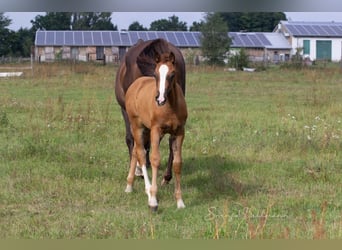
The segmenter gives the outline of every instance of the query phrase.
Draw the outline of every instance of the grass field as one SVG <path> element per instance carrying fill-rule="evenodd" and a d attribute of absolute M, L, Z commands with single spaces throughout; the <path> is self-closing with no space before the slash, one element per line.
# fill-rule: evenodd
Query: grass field
<path fill-rule="evenodd" d="M 143 180 L 138 179 L 135 183 L 135 191 L 129 195 L 124 192 L 128 167 L 128 154 L 124 139 L 124 125 L 119 108 L 114 97 L 113 85 L 116 69 L 113 65 L 104 66 L 89 64 L 42 64 L 35 67 L 34 76 L 29 72 L 22 78 L 0 79 L 0 238 L 67 239 L 79 238 L 94 239 L 162 239 L 175 238 L 198 239 L 334 239 L 342 237 L 342 111 L 342 73 L 339 67 L 330 67 L 296 70 L 274 68 L 261 72 L 226 72 L 220 68 L 188 68 L 186 95 L 189 113 L 183 150 L 183 164 L 182 187 L 184 201 L 187 207 L 183 210 L 177 210 L 173 194 L 173 181 L 168 185 L 159 189 L 159 211 L 152 215 L 148 209 Z M 165 139 L 162 143 L 163 165 L 160 172 L 162 176 L 167 156 L 167 147 Z"/>

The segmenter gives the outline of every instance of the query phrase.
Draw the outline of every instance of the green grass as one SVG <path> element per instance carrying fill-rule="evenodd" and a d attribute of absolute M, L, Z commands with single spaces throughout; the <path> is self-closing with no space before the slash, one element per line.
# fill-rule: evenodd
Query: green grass
<path fill-rule="evenodd" d="M 186 209 L 177 211 L 173 193 L 173 181 L 167 186 L 159 188 L 159 211 L 152 215 L 148 209 L 143 180 L 136 179 L 134 193 L 128 194 L 124 193 L 128 168 L 128 154 L 124 139 L 124 126 L 120 111 L 115 99 L 113 87 L 116 69 L 113 65 L 104 66 L 89 64 L 42 64 L 35 67 L 34 77 L 29 73 L 23 78 L 0 79 L 0 238 L 27 239 L 84 238 L 141 239 L 196 238 L 259 239 L 336 239 L 342 237 L 342 193 L 340 186 L 342 179 L 342 158 L 340 153 L 342 145 L 342 81 L 340 68 L 331 67 L 317 69 L 289 70 L 276 68 L 261 72 L 226 72 L 219 68 L 188 68 L 186 96 L 189 114 L 183 150 L 183 161 L 182 189 Z M 164 170 L 167 157 L 167 139 L 161 143 L 163 160 L 159 181 Z"/>

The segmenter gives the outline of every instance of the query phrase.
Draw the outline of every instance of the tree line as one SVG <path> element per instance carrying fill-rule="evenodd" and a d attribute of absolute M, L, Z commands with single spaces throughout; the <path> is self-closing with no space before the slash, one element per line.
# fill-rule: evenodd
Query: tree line
<path fill-rule="evenodd" d="M 37 15 L 31 22 L 32 28 L 21 28 L 17 31 L 13 31 L 7 28 L 13 21 L 5 15 L 7 13 L 0 13 L 0 57 L 6 56 L 23 57 L 29 57 L 31 53 L 31 49 L 34 44 L 35 34 L 37 30 L 118 30 L 117 25 L 113 24 L 111 18 L 112 12 L 46 12 L 45 15 Z M 271 32 L 280 20 L 286 20 L 286 15 L 281 12 L 254 12 L 250 13 L 238 12 L 231 12 L 227 13 L 206 13 L 203 20 L 198 22 L 194 22 L 188 27 L 187 23 L 182 21 L 178 17 L 174 15 L 164 19 L 155 20 L 151 23 L 149 28 L 143 26 L 139 21 L 135 21 L 128 26 L 128 31 L 142 31 L 146 30 L 157 31 L 201 31 L 199 32 L 212 29 L 221 31 L 219 33 L 231 31 L 266 32 Z M 210 26 L 208 23 L 214 16 L 217 20 L 215 25 Z M 208 37 L 209 47 L 213 42 L 214 37 Z"/>

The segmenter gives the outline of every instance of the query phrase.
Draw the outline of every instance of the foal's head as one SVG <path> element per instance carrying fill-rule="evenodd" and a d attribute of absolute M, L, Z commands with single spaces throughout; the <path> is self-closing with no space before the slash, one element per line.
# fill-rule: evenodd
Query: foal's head
<path fill-rule="evenodd" d="M 172 84 L 174 84 L 175 71 L 175 57 L 173 53 L 169 53 L 165 53 L 160 55 L 157 55 L 155 59 L 156 63 L 155 74 L 157 91 L 156 96 L 156 101 L 159 106 L 161 106 L 165 104 L 167 100 L 167 96 L 169 91 L 170 91 Z"/>

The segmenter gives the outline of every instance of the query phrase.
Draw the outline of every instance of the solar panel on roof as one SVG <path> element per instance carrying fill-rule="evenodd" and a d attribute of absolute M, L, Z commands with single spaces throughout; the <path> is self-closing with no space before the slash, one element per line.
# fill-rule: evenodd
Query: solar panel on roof
<path fill-rule="evenodd" d="M 139 39 L 138 34 L 136 31 L 132 31 L 128 34 L 130 34 L 130 37 L 133 44 L 136 44 Z"/>
<path fill-rule="evenodd" d="M 139 32 L 137 33 L 139 38 L 140 39 L 141 39 L 145 41 L 149 39 L 148 38 L 146 32 Z"/>
<path fill-rule="evenodd" d="M 130 41 L 129 37 L 128 32 L 122 32 L 120 33 L 122 45 L 126 45 L 127 46 L 131 44 Z"/>
<path fill-rule="evenodd" d="M 56 44 L 60 45 L 64 45 L 64 32 L 56 32 L 55 36 L 56 34 L 55 40 Z"/>
<path fill-rule="evenodd" d="M 75 31 L 74 34 L 75 43 L 78 44 L 82 44 L 82 45 L 84 44 L 83 39 L 83 32 L 81 31 Z"/>
<path fill-rule="evenodd" d="M 121 41 L 119 32 L 113 32 L 115 31 L 111 32 L 111 37 L 114 44 L 121 45 Z"/>
<path fill-rule="evenodd" d="M 158 37 L 155 31 L 148 31 L 147 34 L 148 40 L 151 40 L 159 38 Z"/>
<path fill-rule="evenodd" d="M 324 26 L 322 26 L 322 27 L 326 33 L 330 36 L 332 36 L 336 35 L 336 34 L 333 29 L 326 25 Z"/>
<path fill-rule="evenodd" d="M 112 43 L 111 39 L 110 34 L 108 31 L 104 31 L 100 34 L 102 34 L 102 37 L 103 45 L 108 45 L 109 47 Z"/>
<path fill-rule="evenodd" d="M 263 43 L 260 41 L 256 35 L 257 34 L 251 34 L 250 33 L 249 38 L 252 42 L 253 44 L 253 46 L 258 47 L 263 47 Z"/>
<path fill-rule="evenodd" d="M 68 32 L 70 31 L 66 32 L 65 33 L 65 45 L 74 45 L 74 43 L 73 32 Z"/>
<path fill-rule="evenodd" d="M 342 26 L 335 26 L 336 30 L 340 37 L 341 35 L 342 37 Z"/>
<path fill-rule="evenodd" d="M 309 35 L 316 34 L 317 35 L 318 34 L 315 30 L 311 25 L 307 25 L 305 26 L 307 31 L 308 31 Z"/>
<path fill-rule="evenodd" d="M 287 27 L 290 33 L 294 34 L 292 35 L 297 35 L 298 34 L 298 30 L 294 28 L 296 27 L 293 25 L 287 25 Z"/>
<path fill-rule="evenodd" d="M 272 45 L 269 41 L 265 36 L 265 35 L 261 33 L 257 33 L 256 36 L 259 38 L 263 45 L 269 46 Z"/>
<path fill-rule="evenodd" d="M 194 33 L 193 34 L 193 35 L 196 41 L 196 44 L 197 42 L 199 46 L 200 45 L 201 35 L 201 33 L 200 32 L 196 32 Z"/>
<path fill-rule="evenodd" d="M 168 33 L 170 32 L 166 33 L 167 37 L 167 40 L 172 43 L 174 44 L 178 44 L 178 41 L 177 40 L 174 32 L 172 32 Z"/>
<path fill-rule="evenodd" d="M 180 33 L 175 33 L 179 46 L 187 46 L 188 44 L 184 36 L 183 32 L 178 32 Z"/>
<path fill-rule="evenodd" d="M 303 25 L 296 25 L 296 27 L 300 33 L 300 34 L 304 35 L 308 35 L 309 34 L 306 29 L 305 29 Z"/>
<path fill-rule="evenodd" d="M 243 43 L 239 36 L 235 33 L 231 33 L 232 38 L 232 42 L 234 46 L 242 46 L 243 44 Z"/>
<path fill-rule="evenodd" d="M 39 44 L 44 44 L 45 42 L 45 33 L 43 32 L 37 32 L 36 37 L 36 44 L 41 45 Z"/>
<path fill-rule="evenodd" d="M 94 44 L 98 45 L 102 45 L 102 43 L 101 32 L 94 32 L 96 31 L 92 32 Z"/>
<path fill-rule="evenodd" d="M 53 45 L 55 43 L 55 39 L 54 32 L 52 31 L 50 31 L 46 33 L 46 44 L 49 45 Z"/>
<path fill-rule="evenodd" d="M 198 46 L 199 44 L 198 45 L 195 39 L 192 34 L 192 33 L 185 32 L 184 35 L 188 42 L 189 46 Z"/>
<path fill-rule="evenodd" d="M 338 35 L 341 36 L 342 36 L 342 26 L 335 26 L 335 30 L 336 29 Z"/>
<path fill-rule="evenodd" d="M 241 40 L 244 46 L 252 46 L 253 44 L 249 38 L 250 37 L 246 34 L 242 34 L 240 37 Z"/>
<path fill-rule="evenodd" d="M 93 40 L 90 32 L 83 32 L 84 45 L 91 45 L 93 44 Z"/>
<path fill-rule="evenodd" d="M 158 38 L 162 38 L 166 40 L 167 40 L 167 38 L 165 32 L 159 31 L 157 31 L 156 34 Z M 149 36 L 149 41 L 151 39 Z"/>

